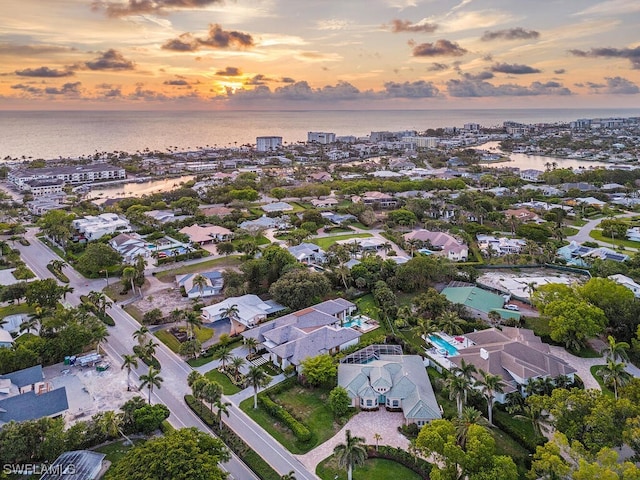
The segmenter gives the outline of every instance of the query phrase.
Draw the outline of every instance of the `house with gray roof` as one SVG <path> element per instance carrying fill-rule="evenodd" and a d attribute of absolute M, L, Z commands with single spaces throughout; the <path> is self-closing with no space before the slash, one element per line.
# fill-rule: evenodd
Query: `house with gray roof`
<path fill-rule="evenodd" d="M 263 211 L 268 213 L 283 212 L 287 212 L 295 210 L 293 206 L 285 202 L 273 202 L 275 203 L 266 204 L 261 207 Z"/>
<path fill-rule="evenodd" d="M 502 378 L 503 393 L 497 393 L 495 401 L 504 404 L 508 393 L 519 391 L 524 394 L 524 387 L 531 381 L 538 378 L 549 378 L 554 379 L 565 375 L 572 382 L 576 370 L 563 360 L 552 354 L 549 345 L 543 342 L 532 330 L 510 327 L 501 327 L 501 329 L 493 328 L 470 333 L 464 335 L 470 346 L 458 350 L 458 354 L 447 359 L 455 365 L 460 366 L 463 359 L 468 364 L 472 364 L 477 368 Z"/>
<path fill-rule="evenodd" d="M 40 480 L 96 480 L 101 477 L 101 473 L 106 455 L 101 453 L 85 450 L 64 452 L 48 467 L 46 471 L 40 478 Z"/>
<path fill-rule="evenodd" d="M 346 300 L 340 298 L 324 302 L 259 325 L 242 333 L 245 338 L 254 338 L 267 349 L 270 361 L 284 369 L 291 364 L 296 368 L 308 357 L 312 357 L 323 354 L 334 354 L 350 346 L 358 343 L 361 333 L 355 329 L 341 326 L 356 309 L 356 305 Z"/>
<path fill-rule="evenodd" d="M 338 367 L 338 385 L 346 389 L 354 407 L 358 407 L 363 410 L 378 410 L 381 406 L 391 411 L 402 411 L 404 416 L 405 424 L 414 423 L 420 427 L 433 420 L 442 418 L 440 407 L 437 402 L 434 392 L 421 357 L 416 355 L 388 354 L 383 353 L 370 358 L 362 359 L 367 363 L 361 362 L 349 363 L 341 362 Z"/>
<path fill-rule="evenodd" d="M 248 328 L 252 328 L 269 317 L 285 309 L 285 307 L 271 300 L 263 301 L 256 295 L 249 294 L 238 297 L 230 297 L 218 303 L 202 308 L 202 318 L 205 323 L 212 323 L 227 318 L 226 313 L 230 307 L 236 307 L 237 312 L 231 320 L 232 324 L 232 332 L 236 333 Z"/>
<path fill-rule="evenodd" d="M 220 295 L 224 286 L 224 280 L 220 271 L 211 271 L 209 272 L 193 273 L 176 276 L 176 281 L 178 288 L 183 287 L 188 298 L 193 298 L 206 297 Z M 194 279 L 199 276 L 202 276 L 205 280 L 206 284 L 201 287 L 194 284 Z"/>
<path fill-rule="evenodd" d="M 292 246 L 287 249 L 299 262 L 309 264 L 320 264 L 325 262 L 326 256 L 324 251 L 317 245 L 304 242 L 298 245 Z"/>
<path fill-rule="evenodd" d="M 239 228 L 250 231 L 263 230 L 273 228 L 280 229 L 284 229 L 290 226 L 289 222 L 285 218 L 281 217 L 276 217 L 272 218 L 265 215 L 254 220 L 246 220 L 239 224 Z"/>

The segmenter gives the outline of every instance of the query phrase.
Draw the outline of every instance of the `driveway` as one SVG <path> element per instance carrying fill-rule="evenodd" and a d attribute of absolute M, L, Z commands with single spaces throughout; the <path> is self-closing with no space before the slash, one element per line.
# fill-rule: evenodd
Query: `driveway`
<path fill-rule="evenodd" d="M 550 345 L 551 353 L 561 359 L 566 361 L 569 365 L 577 370 L 576 374 L 583 380 L 585 389 L 592 389 L 601 390 L 600 386 L 591 373 L 590 368 L 595 365 L 605 365 L 606 363 L 605 358 L 584 358 L 573 355 L 566 351 L 563 347 Z"/>
<path fill-rule="evenodd" d="M 389 412 L 382 408 L 377 411 L 361 412 L 352 417 L 342 429 L 333 437 L 306 454 L 296 456 L 309 471 L 315 472 L 316 466 L 323 460 L 333 454 L 334 447 L 344 441 L 347 429 L 351 430 L 352 436 L 365 437 L 365 443 L 369 445 L 376 445 L 374 436 L 377 432 L 382 438 L 378 444 L 401 448 L 408 451 L 410 443 L 408 439 L 398 431 L 398 427 L 403 424 L 403 412 Z"/>
<path fill-rule="evenodd" d="M 599 245 L 611 248 L 612 244 L 607 242 L 596 240 L 590 236 L 590 232 L 598 227 L 601 221 L 606 219 L 606 217 L 602 217 L 594 220 L 590 220 L 583 226 L 579 230 L 575 235 L 567 237 L 567 241 L 574 241 L 581 243 L 588 241 L 598 243 Z M 634 212 L 630 212 L 620 215 L 616 215 L 614 219 L 633 217 L 639 215 Z M 626 247 L 628 250 L 637 251 L 638 249 Z"/>

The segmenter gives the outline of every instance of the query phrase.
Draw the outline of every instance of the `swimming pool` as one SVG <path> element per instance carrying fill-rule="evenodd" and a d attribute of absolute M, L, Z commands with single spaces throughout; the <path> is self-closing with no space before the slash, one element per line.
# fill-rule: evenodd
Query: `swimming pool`
<path fill-rule="evenodd" d="M 449 356 L 454 356 L 458 354 L 458 350 L 452 345 L 447 342 L 440 337 L 436 335 L 431 335 L 427 338 L 430 342 L 439 348 L 444 349 Z"/>
<path fill-rule="evenodd" d="M 343 323 L 343 327 L 350 328 L 355 326 L 360 327 L 362 326 L 363 321 L 362 317 L 358 316 L 354 317 L 347 317 L 348 319 L 349 320 Z"/>

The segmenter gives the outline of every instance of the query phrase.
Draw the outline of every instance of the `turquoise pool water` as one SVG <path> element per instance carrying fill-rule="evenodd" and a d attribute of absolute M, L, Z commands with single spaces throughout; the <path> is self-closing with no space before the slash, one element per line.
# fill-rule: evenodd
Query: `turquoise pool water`
<path fill-rule="evenodd" d="M 351 317 L 349 320 L 343 323 L 343 327 L 350 328 L 354 326 L 361 327 L 363 322 L 361 318 L 359 317 Z"/>
<path fill-rule="evenodd" d="M 458 350 L 453 346 L 444 340 L 440 337 L 435 335 L 430 335 L 428 338 L 431 343 L 440 348 L 445 350 L 449 356 L 454 356 L 458 354 Z"/>

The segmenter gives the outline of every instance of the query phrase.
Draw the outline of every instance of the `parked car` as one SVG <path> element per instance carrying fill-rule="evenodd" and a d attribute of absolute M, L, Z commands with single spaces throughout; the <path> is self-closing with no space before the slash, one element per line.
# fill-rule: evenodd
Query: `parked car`
<path fill-rule="evenodd" d="M 519 307 L 517 305 L 513 304 L 506 304 L 504 307 L 505 309 L 515 311 L 519 311 Z"/>

